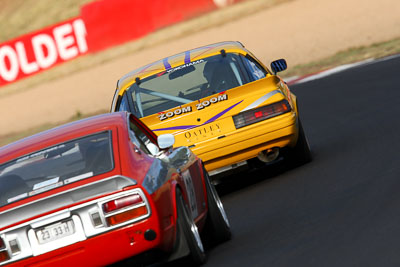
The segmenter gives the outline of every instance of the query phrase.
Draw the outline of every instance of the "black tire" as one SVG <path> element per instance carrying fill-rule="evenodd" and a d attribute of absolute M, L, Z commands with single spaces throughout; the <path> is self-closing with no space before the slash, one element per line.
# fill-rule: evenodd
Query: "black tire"
<path fill-rule="evenodd" d="M 186 240 L 190 252 L 190 256 L 194 265 L 199 265 L 203 264 L 206 260 L 206 256 L 203 244 L 197 227 L 194 221 L 190 215 L 189 209 L 184 200 L 181 192 L 177 189 L 177 198 L 178 226 L 182 231 Z"/>
<path fill-rule="evenodd" d="M 204 235 L 208 242 L 208 245 L 214 245 L 230 240 L 232 235 L 230 225 L 225 211 L 222 203 L 216 190 L 214 185 L 210 181 L 207 171 L 203 169 L 205 176 L 205 181 L 207 193 L 208 207 L 208 212 L 207 219 L 204 231 Z"/>
<path fill-rule="evenodd" d="M 296 145 L 290 150 L 289 155 L 289 161 L 292 165 L 297 166 L 305 164 L 311 161 L 312 160 L 312 156 L 309 144 L 304 132 L 300 118 L 298 120 L 299 130 L 298 139 Z"/>

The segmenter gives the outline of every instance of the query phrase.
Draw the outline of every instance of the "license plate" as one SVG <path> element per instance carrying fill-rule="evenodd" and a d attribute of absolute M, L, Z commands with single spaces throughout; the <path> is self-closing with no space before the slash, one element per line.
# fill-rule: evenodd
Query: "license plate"
<path fill-rule="evenodd" d="M 46 243 L 74 234 L 75 230 L 74 228 L 74 224 L 72 220 L 71 220 L 66 221 L 57 223 L 47 226 L 44 228 L 36 231 L 36 234 L 39 244 L 43 244 Z"/>

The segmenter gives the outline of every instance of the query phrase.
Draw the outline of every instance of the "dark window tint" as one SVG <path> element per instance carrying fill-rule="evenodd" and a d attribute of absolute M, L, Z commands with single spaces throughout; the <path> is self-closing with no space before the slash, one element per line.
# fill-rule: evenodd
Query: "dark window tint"
<path fill-rule="evenodd" d="M 128 95 L 124 94 L 121 101 L 117 111 L 129 111 L 129 107 L 128 103 L 127 96 Z"/>
<path fill-rule="evenodd" d="M 106 172 L 112 170 L 114 165 L 113 161 L 111 141 L 111 132 L 107 131 L 77 139 L 38 151 L 4 164 L 0 166 L 0 206 L 46 191 Z"/>
<path fill-rule="evenodd" d="M 247 70 L 250 77 L 251 81 L 255 81 L 266 77 L 267 73 L 258 62 L 257 62 L 249 56 L 245 57 L 242 57 Z"/>

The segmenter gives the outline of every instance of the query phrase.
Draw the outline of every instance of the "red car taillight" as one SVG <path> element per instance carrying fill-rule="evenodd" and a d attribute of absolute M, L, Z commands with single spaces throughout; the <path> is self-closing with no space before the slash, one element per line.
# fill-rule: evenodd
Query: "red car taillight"
<path fill-rule="evenodd" d="M 144 203 L 142 198 L 140 195 L 136 194 L 135 194 L 133 195 L 132 195 L 113 200 L 103 204 L 103 210 L 107 213 L 132 205 L 134 205 L 140 203 Z"/>
<path fill-rule="evenodd" d="M 277 116 L 291 111 L 291 108 L 287 100 L 283 100 L 278 102 L 258 108 L 242 112 L 234 116 L 233 117 L 234 122 L 236 129 L 258 122 Z"/>
<path fill-rule="evenodd" d="M 9 255 L 6 249 L 5 244 L 2 238 L 0 238 L 0 262 L 6 261 L 10 259 Z"/>
<path fill-rule="evenodd" d="M 148 212 L 146 204 L 142 197 L 138 194 L 135 194 L 123 197 L 113 200 L 107 202 L 103 204 L 103 210 L 105 213 L 106 220 L 108 225 L 112 226 L 118 224 L 146 215 Z"/>
<path fill-rule="evenodd" d="M 106 217 L 107 223 L 111 226 L 125 222 L 133 219 L 138 218 L 147 214 L 147 210 L 146 206 L 142 206 L 117 214 L 113 215 L 109 217 Z"/>
<path fill-rule="evenodd" d="M 0 262 L 6 261 L 10 259 L 9 255 L 7 251 L 1 251 L 0 254 Z"/>

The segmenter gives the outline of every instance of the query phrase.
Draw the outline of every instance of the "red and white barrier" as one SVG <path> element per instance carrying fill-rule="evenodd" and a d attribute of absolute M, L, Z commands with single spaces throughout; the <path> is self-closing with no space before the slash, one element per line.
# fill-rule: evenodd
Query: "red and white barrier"
<path fill-rule="evenodd" d="M 56 65 L 73 59 L 87 53 L 99 51 L 131 40 L 139 38 L 160 28 L 174 24 L 203 13 L 231 4 L 241 0 L 198 0 L 194 1 L 180 0 L 98 0 L 85 5 L 81 9 L 81 16 L 20 37 L 10 41 L 0 44 L 0 86 L 14 82 L 25 77 L 39 73 Z"/>
<path fill-rule="evenodd" d="M 135 39 L 139 38 L 158 29 L 184 20 L 217 8 L 212 0 L 198 0 L 194 1 L 180 0 L 99 0 L 85 5 L 81 8 L 81 17 L 85 22 L 88 32 L 88 42 L 91 52 L 97 51 Z"/>
<path fill-rule="evenodd" d="M 75 18 L 30 34 L 22 36 L 18 38 L 5 43 L 1 44 L 0 49 L 0 86 L 43 71 L 63 62 L 68 61 L 86 53 L 88 49 L 86 38 L 87 33 L 83 20 L 79 18 Z"/>

